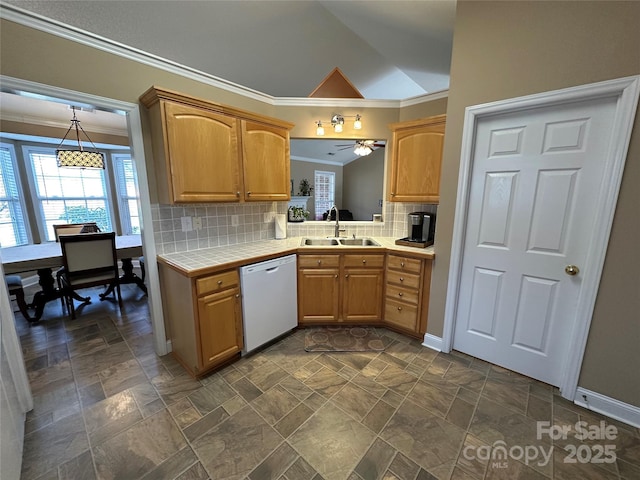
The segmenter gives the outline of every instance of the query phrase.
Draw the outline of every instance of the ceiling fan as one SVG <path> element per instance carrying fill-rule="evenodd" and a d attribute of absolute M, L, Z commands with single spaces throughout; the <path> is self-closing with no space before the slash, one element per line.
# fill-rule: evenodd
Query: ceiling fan
<path fill-rule="evenodd" d="M 371 153 L 374 148 L 385 147 L 385 143 L 378 143 L 374 140 L 356 140 L 354 144 L 342 145 L 336 145 L 336 147 L 343 147 L 338 149 L 339 151 L 348 149 L 349 148 L 353 148 L 355 154 L 361 156 L 365 156 Z"/>

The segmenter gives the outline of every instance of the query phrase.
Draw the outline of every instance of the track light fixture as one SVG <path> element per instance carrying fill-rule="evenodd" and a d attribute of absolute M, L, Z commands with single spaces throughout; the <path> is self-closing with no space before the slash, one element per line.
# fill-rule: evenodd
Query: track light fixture
<path fill-rule="evenodd" d="M 333 114 L 330 120 L 326 121 L 319 120 L 315 122 L 316 124 L 316 136 L 323 136 L 325 133 L 324 124 L 330 124 L 333 128 L 335 133 L 341 133 L 345 122 L 345 118 L 354 118 L 353 129 L 360 130 L 362 126 L 361 116 L 358 114 L 350 116 L 339 114 Z"/>

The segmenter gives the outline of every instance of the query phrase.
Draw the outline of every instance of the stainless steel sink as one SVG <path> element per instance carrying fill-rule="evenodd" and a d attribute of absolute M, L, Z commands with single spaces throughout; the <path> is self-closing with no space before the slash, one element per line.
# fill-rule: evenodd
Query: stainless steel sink
<path fill-rule="evenodd" d="M 341 244 L 347 246 L 380 246 L 380 244 L 372 239 L 368 238 L 354 238 L 350 239 L 339 239 Z"/>
<path fill-rule="evenodd" d="M 301 245 L 305 246 L 335 246 L 339 245 L 338 240 L 333 238 L 303 238 Z"/>

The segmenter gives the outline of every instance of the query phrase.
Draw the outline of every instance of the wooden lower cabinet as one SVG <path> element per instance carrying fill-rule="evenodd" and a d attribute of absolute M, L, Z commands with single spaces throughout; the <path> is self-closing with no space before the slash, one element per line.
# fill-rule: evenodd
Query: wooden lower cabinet
<path fill-rule="evenodd" d="M 426 331 L 429 302 L 429 295 L 432 260 L 428 259 L 414 258 L 408 256 L 396 254 L 387 254 L 387 272 L 385 288 L 384 315 L 384 323 L 388 326 L 415 337 L 422 339 Z"/>
<path fill-rule="evenodd" d="M 298 301 L 299 321 L 300 325 L 346 323 L 379 323 L 382 317 L 382 298 L 384 271 L 384 254 L 359 254 L 345 253 L 332 255 L 302 254 L 298 256 Z"/>
<path fill-rule="evenodd" d="M 196 378 L 225 363 L 242 352 L 243 344 L 243 334 L 239 276 L 236 269 L 195 278 L 189 278 L 160 262 L 159 267 L 163 306 L 168 335 L 172 343 L 172 355 Z"/>

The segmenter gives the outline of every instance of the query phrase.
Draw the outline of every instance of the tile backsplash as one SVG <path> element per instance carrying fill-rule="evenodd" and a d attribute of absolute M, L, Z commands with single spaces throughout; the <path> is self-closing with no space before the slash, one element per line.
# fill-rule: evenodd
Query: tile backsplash
<path fill-rule="evenodd" d="M 152 211 L 155 243 L 158 254 L 188 251 L 212 247 L 247 243 L 275 238 L 274 214 L 286 214 L 288 205 L 286 202 L 256 202 L 239 204 L 197 204 L 186 206 L 179 206 L 152 204 Z M 374 236 L 404 238 L 407 234 L 407 213 L 414 211 L 424 211 L 436 213 L 438 205 L 431 205 L 385 202 L 382 223 L 363 222 L 341 223 L 341 227 L 346 229 L 342 236 Z M 326 222 L 287 223 L 287 236 L 331 236 L 334 232 L 333 223 Z M 199 218 L 201 222 L 201 228 L 186 232 L 182 231 L 182 217 Z"/>

